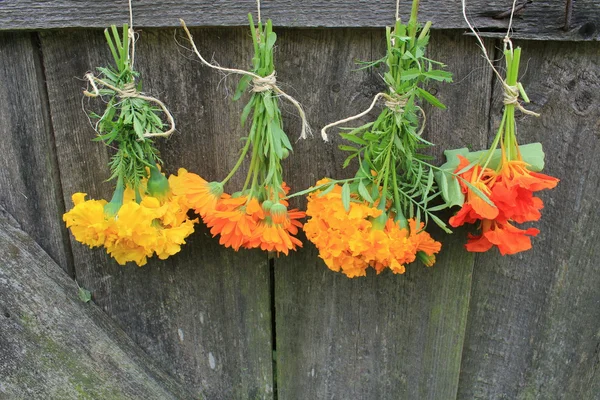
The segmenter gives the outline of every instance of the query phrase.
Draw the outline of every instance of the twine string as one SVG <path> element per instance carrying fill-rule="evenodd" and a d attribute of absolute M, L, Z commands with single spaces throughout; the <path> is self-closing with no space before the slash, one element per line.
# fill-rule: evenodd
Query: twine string
<path fill-rule="evenodd" d="M 495 67 L 489 56 L 482 39 L 470 22 L 466 13 L 466 0 L 462 0 L 462 11 L 464 19 L 472 32 L 478 41 L 484 55 L 484 57 L 502 84 L 503 88 L 503 101 L 505 105 L 513 105 L 518 109 L 525 114 L 539 117 L 541 114 L 525 109 L 519 101 L 519 87 L 508 85 L 504 78 Z M 510 39 L 510 31 L 512 28 L 513 17 L 516 6 L 516 0 L 513 1 L 508 29 L 506 35 L 503 40 L 505 48 L 508 47 L 512 51 L 512 43 Z"/>
<path fill-rule="evenodd" d="M 130 21 L 128 32 L 128 39 L 130 42 L 130 66 L 132 70 L 133 68 L 135 56 L 135 33 L 133 27 L 133 17 L 132 4 L 132 0 L 128 0 L 129 12 L 129 23 Z"/>
<path fill-rule="evenodd" d="M 400 18 L 399 13 L 400 4 L 400 0 L 396 0 L 396 6 L 395 19 L 397 22 Z"/>
<path fill-rule="evenodd" d="M 253 87 L 252 92 L 258 93 L 267 91 L 272 90 L 276 87 L 276 80 L 275 71 L 269 75 L 265 77 L 257 77 L 259 78 L 254 77 L 252 80 Z"/>
<path fill-rule="evenodd" d="M 258 22 L 261 22 L 261 5 L 260 0 L 257 0 L 257 16 Z"/>
<path fill-rule="evenodd" d="M 290 102 L 297 110 L 302 122 L 300 139 L 306 139 L 308 135 L 312 135 L 311 129 L 307 121 L 306 115 L 302 107 L 298 101 L 278 87 L 276 83 L 276 73 L 274 72 L 265 77 L 261 76 L 249 71 L 233 68 L 227 68 L 216 65 L 209 62 L 204 59 L 197 48 L 192 36 L 183 19 L 179 20 L 192 46 L 194 52 L 205 66 L 224 72 L 228 72 L 252 77 L 253 92 L 264 92 L 270 90 L 276 93 Z M 323 140 L 327 141 L 326 136 L 323 136 Z"/>
<path fill-rule="evenodd" d="M 327 131 L 328 129 L 360 118 L 368 114 L 375 106 L 380 99 L 384 97 L 384 105 L 393 112 L 399 114 L 403 113 L 408 100 L 406 96 L 401 96 L 393 92 L 390 94 L 381 92 L 375 95 L 369 107 L 361 113 L 331 123 L 322 128 L 321 134 L 325 141 L 327 141 Z M 422 114 L 425 122 L 425 113 L 419 106 L 418 108 Z M 423 122 L 419 135 L 424 131 L 424 124 Z"/>
<path fill-rule="evenodd" d="M 92 92 L 86 90 L 83 92 L 85 96 L 92 97 L 97 97 L 101 95 L 97 85 L 98 84 L 102 85 L 114 91 L 121 98 L 137 98 L 157 104 L 165 114 L 170 124 L 170 129 L 164 132 L 148 133 L 143 134 L 144 138 L 159 137 L 169 137 L 175 130 L 175 122 L 173 117 L 163 102 L 153 97 L 144 95 L 136 90 L 134 83 L 125 84 L 123 89 L 118 88 L 101 79 L 96 77 L 92 73 L 88 73 L 85 77 L 87 78 L 93 88 Z"/>

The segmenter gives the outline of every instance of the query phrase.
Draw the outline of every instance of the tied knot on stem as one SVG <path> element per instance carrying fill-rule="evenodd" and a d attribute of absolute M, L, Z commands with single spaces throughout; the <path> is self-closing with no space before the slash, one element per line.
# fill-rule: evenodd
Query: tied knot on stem
<path fill-rule="evenodd" d="M 122 98 L 134 98 L 139 96 L 140 94 L 137 90 L 134 83 L 130 82 L 131 83 L 126 83 L 123 88 L 119 93 L 118 91 L 118 96 Z"/>
<path fill-rule="evenodd" d="M 276 75 L 275 71 L 270 74 L 264 77 L 252 77 L 252 92 L 258 93 L 267 91 L 271 91 L 275 90 L 277 81 L 276 80 Z"/>
<path fill-rule="evenodd" d="M 385 95 L 383 96 L 385 100 L 383 104 L 393 112 L 398 114 L 402 114 L 407 103 L 408 99 L 404 96 L 402 96 L 394 92 L 389 95 Z"/>
<path fill-rule="evenodd" d="M 134 82 L 129 82 L 124 84 L 122 89 L 116 87 L 90 73 L 85 75 L 93 89 L 92 93 L 86 89 L 83 93 L 86 97 L 96 97 L 101 96 L 97 83 L 111 90 L 116 93 L 116 95 L 122 99 L 131 98 L 137 98 L 157 104 L 165 114 L 170 125 L 170 129 L 164 132 L 147 132 L 143 134 L 143 138 L 160 137 L 168 137 L 175 132 L 175 122 L 172 115 L 163 102 L 156 98 L 144 95 L 136 89 Z"/>
<path fill-rule="evenodd" d="M 503 105 L 513 105 L 523 113 L 529 115 L 539 117 L 541 114 L 525 109 L 519 101 L 519 97 L 520 93 L 523 93 L 521 84 L 519 82 L 515 85 L 510 85 L 505 81 L 503 81 L 503 90 L 504 88 L 503 97 Z"/>

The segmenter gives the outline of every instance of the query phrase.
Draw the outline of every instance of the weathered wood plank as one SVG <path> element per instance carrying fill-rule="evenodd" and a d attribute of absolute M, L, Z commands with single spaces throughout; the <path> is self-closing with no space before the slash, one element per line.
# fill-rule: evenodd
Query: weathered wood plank
<path fill-rule="evenodd" d="M 533 240 L 534 250 L 515 256 L 501 257 L 495 252 L 478 257 L 474 268 L 473 289 L 461 374 L 459 399 L 598 399 L 600 392 L 600 307 L 600 271 L 597 260 L 600 255 L 599 215 L 600 177 L 599 141 L 600 123 L 600 70 L 597 61 L 600 56 L 600 49 L 595 45 L 523 42 L 522 71 L 524 75 L 522 81 L 532 102 L 531 109 L 542 113 L 541 118 L 526 117 L 519 123 L 519 136 L 522 143 L 543 141 L 546 157 L 546 172 L 561 179 L 557 189 L 540 194 L 546 204 L 541 222 L 533 224 L 541 229 L 541 234 Z M 501 105 L 497 100 L 493 107 L 497 127 Z"/>
<path fill-rule="evenodd" d="M 0 205 L 14 215 L 23 227 L 53 258 L 66 271 L 72 274 L 72 263 L 67 232 L 60 221 L 64 208 L 50 120 L 48 111 L 47 98 L 41 61 L 34 34 L 25 33 L 17 34 L 2 33 L 0 37 L 0 125 L 0 185 Z"/>
<path fill-rule="evenodd" d="M 462 237 L 444 238 L 444 247 L 436 265 L 430 269 L 417 264 L 409 266 L 407 274 L 397 276 L 386 273 L 351 280 L 326 268 L 312 245 L 289 257 L 275 260 L 275 278 L 278 386 L 280 399 L 451 399 L 456 395 L 470 290 L 473 258 L 462 249 Z M 354 114 L 368 106 L 374 94 L 382 90 L 379 75 L 383 71 L 353 72 L 355 59 L 370 60 L 379 58 L 384 52 L 385 41 L 383 31 L 354 31 L 285 31 L 281 36 L 279 58 L 294 63 L 295 69 L 281 69 L 279 76 L 299 91 L 298 97 L 308 104 L 308 112 L 314 125 L 319 127 L 333 120 Z M 439 86 L 438 97 L 448 105 L 448 111 L 428 110 L 428 136 L 441 146 L 458 147 L 471 143 L 483 146 L 486 140 L 491 76 L 473 40 L 455 33 L 433 35 L 430 52 L 433 57 L 448 64 L 455 75 L 455 84 Z M 324 176 L 347 176 L 354 172 L 339 169 L 346 155 L 336 149 L 341 140 L 332 134 L 332 144 L 322 144 L 318 139 L 297 143 L 295 153 L 287 167 L 288 179 L 292 187 L 305 188 Z"/>
<path fill-rule="evenodd" d="M 29 0 L 8 0 L 3 2 L 3 11 L 0 15 L 0 29 L 39 29 L 77 27 L 104 27 L 111 24 L 122 24 L 128 20 L 127 2 L 122 2 L 117 7 L 113 1 L 103 0 L 85 2 L 68 0 L 41 2 Z M 308 0 L 300 2 L 291 0 L 282 0 L 275 2 L 262 2 L 262 15 L 273 19 L 276 25 L 282 27 L 382 27 L 394 23 L 395 1 L 373 2 L 360 0 L 346 1 L 337 0 L 329 1 Z M 595 0 L 574 0 L 569 19 L 566 12 L 565 1 L 539 1 L 531 2 L 522 0 L 518 2 L 521 7 L 514 24 L 514 37 L 550 40 L 598 40 L 600 36 L 600 8 Z M 236 26 L 245 25 L 247 12 L 256 12 L 256 1 L 223 0 L 216 2 L 198 0 L 169 0 L 158 2 L 134 2 L 134 15 L 136 26 L 145 27 L 179 27 L 179 18 L 185 18 L 189 26 Z M 505 0 L 490 1 L 472 0 L 468 3 L 470 18 L 482 33 L 504 31 L 508 25 L 508 15 L 513 1 Z M 467 25 L 463 19 L 460 1 L 421 1 L 421 20 L 432 20 L 436 29 L 466 29 Z M 410 12 L 410 1 L 401 3 L 401 15 L 407 17 Z M 563 29 L 568 18 L 568 28 Z"/>
<path fill-rule="evenodd" d="M 114 322 L 92 303 L 83 303 L 78 297 L 78 288 L 75 283 L 30 236 L 21 230 L 15 220 L 10 220 L 8 215 L 0 206 L 0 325 L 0 397 L 8 399 L 24 398 L 31 399 L 80 399 L 84 398 L 121 399 L 197 399 L 155 364 Z"/>
<path fill-rule="evenodd" d="M 163 262 L 152 262 L 141 268 L 133 266 L 120 267 L 99 250 L 91 251 L 77 242 L 73 242 L 77 280 L 93 292 L 95 301 L 146 351 L 169 371 L 207 399 L 234 398 L 270 398 L 272 394 L 271 332 L 269 286 L 269 268 L 266 254 L 259 252 L 236 252 L 220 247 L 201 224 L 181 253 Z M 173 174 L 179 166 L 197 172 L 209 179 L 223 178 L 222 173 L 232 167 L 236 157 L 238 138 L 243 135 L 239 127 L 240 104 L 231 105 L 224 85 L 218 86 L 222 77 L 194 61 L 192 54 L 177 44 L 172 31 L 143 31 L 137 44 L 136 67 L 141 72 L 145 90 L 161 98 L 170 108 L 177 122 L 178 132 L 167 141 L 159 144 L 167 171 Z M 51 108 L 66 200 L 74 191 L 86 191 L 94 198 L 110 196 L 110 184 L 106 183 L 108 152 L 102 145 L 90 142 L 94 134 L 81 108 L 83 82 L 76 80 L 92 67 L 109 63 L 109 53 L 101 32 L 78 31 L 44 34 L 42 40 L 46 63 Z M 248 65 L 251 40 L 244 29 L 194 31 L 199 46 L 207 55 L 219 50 L 219 61 L 224 65 Z M 99 106 L 97 99 L 84 102 L 86 108 Z"/>

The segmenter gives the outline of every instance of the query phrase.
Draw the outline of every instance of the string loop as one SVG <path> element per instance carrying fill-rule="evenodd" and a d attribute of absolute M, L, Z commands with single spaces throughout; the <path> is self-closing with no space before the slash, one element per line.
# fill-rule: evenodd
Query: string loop
<path fill-rule="evenodd" d="M 253 77 L 252 82 L 253 86 L 252 91 L 258 93 L 267 91 L 272 90 L 276 87 L 276 75 L 275 71 L 269 75 L 265 77 Z"/>
<path fill-rule="evenodd" d="M 85 77 L 87 78 L 93 88 L 92 92 L 86 90 L 83 92 L 86 97 L 96 97 L 100 96 L 100 92 L 96 83 L 100 84 L 114 91 L 121 99 L 128 98 L 137 98 L 155 103 L 162 109 L 168 120 L 170 125 L 170 129 L 164 132 L 148 133 L 143 134 L 144 138 L 159 137 L 168 137 L 175 132 L 175 122 L 173 117 L 163 102 L 153 97 L 147 96 L 137 91 L 134 83 L 129 83 L 125 84 L 123 89 L 118 88 L 93 75 L 92 73 L 88 73 Z"/>
<path fill-rule="evenodd" d="M 198 56 L 202 63 L 209 67 L 220 71 L 234 73 L 249 76 L 252 78 L 253 87 L 252 92 L 263 92 L 269 90 L 271 90 L 289 101 L 297 110 L 302 122 L 300 139 L 306 139 L 308 135 L 312 135 L 311 129 L 307 121 L 305 112 L 299 102 L 279 88 L 276 84 L 275 71 L 267 76 L 263 77 L 252 72 L 239 69 L 221 67 L 208 62 L 202 56 L 196 46 L 192 36 L 183 19 L 179 19 L 181 24 L 188 37 L 193 49 L 194 53 Z M 327 141 L 326 136 L 322 138 Z"/>

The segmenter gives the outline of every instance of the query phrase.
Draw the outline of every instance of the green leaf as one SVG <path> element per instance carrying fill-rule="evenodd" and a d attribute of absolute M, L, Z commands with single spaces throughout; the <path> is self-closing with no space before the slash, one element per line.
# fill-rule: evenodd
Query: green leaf
<path fill-rule="evenodd" d="M 359 145 L 366 145 L 369 143 L 368 142 L 358 136 L 345 133 L 340 133 L 340 136 L 344 139 Z"/>
<path fill-rule="evenodd" d="M 85 303 L 87 303 L 91 301 L 92 297 L 91 292 L 81 287 L 79 287 L 78 292 L 78 296 L 81 301 Z"/>
<path fill-rule="evenodd" d="M 352 146 L 346 145 L 339 145 L 338 148 L 343 151 L 347 151 L 356 152 L 358 149 Z"/>
<path fill-rule="evenodd" d="M 463 178 L 459 178 L 469 189 L 470 190 L 487 203 L 487 204 L 495 207 L 495 204 L 490 200 L 486 194 L 485 194 L 475 186 L 470 183 L 464 179 Z"/>
<path fill-rule="evenodd" d="M 433 214 L 429 214 L 429 216 L 436 224 L 437 225 L 448 234 L 452 234 L 453 233 L 447 226 L 440 218 Z"/>
<path fill-rule="evenodd" d="M 272 32 L 270 32 L 267 37 L 267 51 L 269 51 L 273 48 L 275 43 L 277 39 L 277 37 L 276 33 Z"/>
<path fill-rule="evenodd" d="M 350 187 L 347 181 L 342 187 L 342 203 L 346 212 L 350 212 Z"/>
<path fill-rule="evenodd" d="M 422 73 L 419 69 L 413 68 L 402 72 L 401 75 L 401 81 L 406 81 L 418 78 Z"/>
<path fill-rule="evenodd" d="M 255 100 L 255 96 L 253 96 L 246 106 L 244 108 L 241 114 L 241 125 L 243 128 L 251 111 L 254 105 Z"/>
<path fill-rule="evenodd" d="M 267 91 L 262 93 L 263 99 L 263 103 L 265 107 L 265 109 L 268 115 L 271 119 L 274 118 L 275 112 L 273 102 L 270 91 Z"/>
<path fill-rule="evenodd" d="M 420 97 L 421 97 L 426 101 L 432 105 L 439 108 L 444 109 L 446 109 L 446 106 L 433 95 L 425 90 L 421 89 L 422 88 L 416 87 L 417 91 Z"/>
<path fill-rule="evenodd" d="M 253 78 L 249 75 L 244 75 L 240 80 L 236 89 L 236 91 L 233 97 L 233 101 L 235 101 L 239 100 L 246 90 L 248 86 L 252 79 Z"/>
<path fill-rule="evenodd" d="M 317 197 L 321 197 L 324 196 L 330 192 L 334 189 L 335 185 L 334 183 L 331 183 L 328 187 L 319 193 Z"/>
<path fill-rule="evenodd" d="M 343 168 L 349 167 L 348 166 L 352 160 L 353 159 L 358 156 L 359 153 L 357 151 L 346 158 L 343 164 Z"/>
<path fill-rule="evenodd" d="M 358 191 L 362 198 L 366 201 L 370 203 L 373 203 L 374 201 L 368 191 L 362 179 L 359 182 L 358 187 Z"/>
<path fill-rule="evenodd" d="M 452 82 L 452 74 L 449 72 L 441 70 L 432 70 L 425 72 L 423 75 L 431 79 L 433 79 L 439 81 Z"/>

